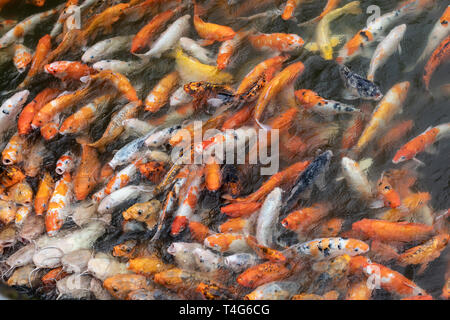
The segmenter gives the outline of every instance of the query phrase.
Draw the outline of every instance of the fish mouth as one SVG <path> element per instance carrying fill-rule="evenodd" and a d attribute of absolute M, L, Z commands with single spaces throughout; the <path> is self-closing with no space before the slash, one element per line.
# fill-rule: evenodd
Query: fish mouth
<path fill-rule="evenodd" d="M 56 173 L 58 173 L 60 175 L 64 174 L 65 170 L 61 168 L 57 168 L 55 169 Z"/>
<path fill-rule="evenodd" d="M 3 164 L 6 165 L 11 165 L 12 164 L 12 160 L 7 158 L 5 159 L 3 159 Z"/>

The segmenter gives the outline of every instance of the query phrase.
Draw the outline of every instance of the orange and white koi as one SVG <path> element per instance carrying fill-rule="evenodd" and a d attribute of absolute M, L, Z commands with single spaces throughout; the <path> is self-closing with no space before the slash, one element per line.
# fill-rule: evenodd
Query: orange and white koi
<path fill-rule="evenodd" d="M 254 218 L 255 216 L 248 218 L 239 217 L 237 218 L 232 218 L 227 220 L 218 227 L 218 231 L 221 233 L 237 233 L 247 235 L 249 234 L 254 224 Z"/>
<path fill-rule="evenodd" d="M 203 169 L 198 169 L 192 173 L 192 177 L 185 194 L 180 200 L 179 208 L 176 211 L 174 220 L 171 227 L 171 235 L 177 235 L 185 229 L 188 225 L 189 221 L 192 217 L 196 208 L 199 196 L 200 190 L 200 185 L 203 179 Z"/>
<path fill-rule="evenodd" d="M 378 132 L 386 127 L 390 121 L 397 113 L 401 112 L 402 108 L 407 96 L 410 85 L 411 84 L 407 81 L 396 84 L 389 90 L 373 112 L 371 119 L 359 139 L 355 147 L 358 151 L 362 151 L 372 139 L 376 136 Z"/>
<path fill-rule="evenodd" d="M 415 283 L 397 272 L 380 264 L 371 262 L 368 258 L 362 256 L 352 257 L 350 264 L 350 270 L 355 273 L 361 272 L 368 277 L 375 276 L 375 283 L 379 283 L 382 288 L 387 291 L 403 298 L 420 295 L 427 295 L 427 293 Z"/>
<path fill-rule="evenodd" d="M 283 253 L 277 250 L 258 244 L 257 239 L 249 234 L 246 239 L 247 243 L 261 259 L 268 260 L 274 262 L 285 262 L 286 258 L 283 254 Z"/>
<path fill-rule="evenodd" d="M 20 22 L 13 28 L 0 38 L 0 48 L 4 48 L 12 44 L 33 30 L 38 24 L 43 22 L 51 17 L 59 11 L 62 6 L 61 5 L 57 7 L 44 12 L 33 15 Z"/>
<path fill-rule="evenodd" d="M 74 155 L 70 152 L 67 152 L 64 154 L 57 160 L 55 172 L 60 175 L 62 175 L 65 173 L 71 173 L 73 170 L 75 166 L 75 159 Z"/>
<path fill-rule="evenodd" d="M 246 241 L 246 237 L 242 234 L 228 233 L 217 233 L 207 237 L 204 241 L 204 246 L 208 248 L 212 249 L 221 253 L 237 253 L 251 251 L 251 249 Z"/>
<path fill-rule="evenodd" d="M 369 245 L 362 241 L 357 239 L 348 239 L 337 237 L 339 238 L 322 238 L 316 239 L 303 243 L 295 244 L 282 252 L 289 256 L 291 252 L 301 257 L 304 256 L 310 257 L 316 260 L 330 259 L 345 254 L 351 256 L 361 255 L 369 251 Z"/>
<path fill-rule="evenodd" d="M 441 253 L 446 247 L 448 243 L 450 238 L 450 234 L 441 234 L 434 237 L 423 244 L 409 249 L 400 255 L 398 258 L 400 265 L 404 266 L 414 264 L 420 264 L 421 266 L 418 272 L 421 274 L 425 271 L 429 263 L 439 257 Z"/>
<path fill-rule="evenodd" d="M 417 16 L 432 5 L 434 4 L 435 0 L 408 0 L 401 4 L 400 4 L 398 8 L 379 17 L 374 20 L 369 22 L 366 27 L 356 33 L 354 37 L 347 42 L 340 50 L 336 61 L 340 64 L 344 64 L 350 61 L 356 57 L 362 54 L 364 49 L 366 48 L 372 43 L 379 40 L 390 27 L 399 20 L 405 18 L 413 18 Z"/>
<path fill-rule="evenodd" d="M 48 203 L 53 193 L 54 187 L 54 181 L 52 177 L 48 172 L 44 172 L 44 173 L 40 181 L 38 189 L 35 197 L 34 206 L 35 211 L 37 215 L 42 215 L 47 209 Z"/>
<path fill-rule="evenodd" d="M 384 205 L 392 208 L 396 208 L 400 206 L 401 205 L 401 201 L 400 196 L 397 191 L 393 188 L 389 181 L 389 178 L 384 175 L 384 172 L 379 180 L 378 179 L 377 186 L 377 190 L 378 192 L 382 197 L 384 201 Z"/>
<path fill-rule="evenodd" d="M 248 34 L 249 33 L 241 31 L 237 33 L 236 34 L 232 39 L 224 41 L 221 45 L 218 52 L 216 61 L 218 70 L 222 70 L 225 69 L 230 63 L 232 55 Z"/>
<path fill-rule="evenodd" d="M 22 44 L 16 44 L 14 47 L 14 54 L 13 61 L 15 66 L 19 73 L 23 73 L 30 64 L 32 60 L 32 54 L 33 56 L 31 49 L 28 48 Z"/>
<path fill-rule="evenodd" d="M 265 51 L 269 51 L 288 52 L 299 49 L 304 45 L 304 41 L 301 37 L 296 34 L 275 33 L 269 34 L 258 33 L 247 36 L 250 43 L 256 50 Z"/>
<path fill-rule="evenodd" d="M 54 190 L 51 197 L 49 201 L 48 207 L 45 218 L 46 231 L 49 236 L 54 236 L 62 226 L 66 219 L 69 213 L 68 211 L 69 207 L 72 202 L 72 193 L 73 185 L 71 175 L 69 172 L 65 172 L 61 178 L 56 182 Z"/>
<path fill-rule="evenodd" d="M 283 88 L 287 86 L 292 85 L 293 81 L 303 72 L 305 67 L 302 62 L 297 62 L 288 66 L 284 69 L 269 82 L 263 89 L 258 99 L 255 109 L 254 114 L 254 118 L 260 127 L 261 126 L 260 119 L 264 111 L 267 106 L 271 101 L 281 90 Z"/>
<path fill-rule="evenodd" d="M 302 89 L 295 91 L 295 95 L 301 106 L 307 110 L 311 110 L 325 115 L 330 114 L 346 113 L 350 113 L 361 112 L 360 110 L 352 106 L 345 104 L 332 100 L 328 100 L 321 97 L 318 94 L 311 90 L 305 89 Z"/>
<path fill-rule="evenodd" d="M 284 20 L 288 20 L 292 18 L 296 9 L 300 4 L 303 1 L 301 0 L 287 0 L 282 13 L 281 18 Z"/>
<path fill-rule="evenodd" d="M 115 191 L 119 190 L 119 189 L 124 187 L 136 177 L 138 173 L 138 162 L 134 162 L 132 163 L 121 170 L 110 179 L 106 186 L 105 191 L 106 194 L 110 194 Z"/>
<path fill-rule="evenodd" d="M 363 198 L 367 200 L 372 198 L 373 194 L 372 187 L 368 180 L 366 172 L 372 161 L 363 162 L 359 163 L 347 157 L 343 157 L 341 161 L 342 170 L 345 178 L 350 187 Z"/>
<path fill-rule="evenodd" d="M 382 241 L 390 241 L 407 242 L 425 240 L 432 236 L 434 231 L 433 226 L 417 223 L 395 222 L 391 222 L 382 220 L 370 219 L 363 219 L 353 223 L 352 228 L 353 231 L 359 233 L 365 237 Z"/>
<path fill-rule="evenodd" d="M 17 226 L 21 226 L 26 218 L 32 213 L 32 207 L 28 206 L 22 206 L 17 209 L 15 219 L 15 223 Z"/>
<path fill-rule="evenodd" d="M 23 205 L 28 206 L 32 205 L 34 193 L 31 187 L 26 181 L 23 181 L 16 184 L 8 189 L 7 200 L 15 203 L 19 205 Z"/>
<path fill-rule="evenodd" d="M 170 73 L 160 80 L 156 86 L 152 90 L 146 98 L 145 101 L 145 110 L 154 113 L 158 111 L 168 103 L 170 95 L 173 91 L 179 80 L 179 74 L 175 71 Z"/>
<path fill-rule="evenodd" d="M 77 61 L 56 61 L 46 65 L 44 67 L 45 72 L 51 74 L 56 77 L 64 81 L 69 79 L 78 80 L 82 77 L 92 74 L 96 73 L 95 69 L 92 68 L 84 64 Z"/>
<path fill-rule="evenodd" d="M 434 127 L 430 127 L 423 133 L 411 140 L 400 148 L 395 155 L 392 161 L 395 164 L 415 158 L 418 153 L 422 152 L 428 148 L 433 144 L 443 138 L 450 136 L 450 123 L 446 123 Z"/>
<path fill-rule="evenodd" d="M 91 102 L 84 106 L 64 120 L 60 128 L 59 129 L 59 133 L 63 135 L 69 134 L 73 134 L 78 133 L 85 129 L 98 118 L 98 117 L 110 103 L 114 95 L 110 94 L 106 94 L 96 98 Z"/>
<path fill-rule="evenodd" d="M 11 165 L 16 164 L 22 162 L 23 158 L 24 151 L 26 151 L 27 147 L 27 143 L 25 138 L 16 132 L 11 138 L 6 146 L 2 152 L 2 163 L 5 165 Z"/>
<path fill-rule="evenodd" d="M 400 48 L 400 43 L 402 40 L 406 30 L 406 24 L 402 24 L 392 29 L 388 35 L 378 45 L 372 57 L 367 76 L 367 80 L 374 81 L 376 71 L 384 65 L 388 59 L 396 50 Z"/>

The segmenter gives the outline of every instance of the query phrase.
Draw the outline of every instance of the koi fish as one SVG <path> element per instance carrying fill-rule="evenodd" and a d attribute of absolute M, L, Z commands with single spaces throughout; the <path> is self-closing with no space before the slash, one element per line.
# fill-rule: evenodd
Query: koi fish
<path fill-rule="evenodd" d="M 138 53 L 150 45 L 155 34 L 157 32 L 162 29 L 165 25 L 175 14 L 179 9 L 179 8 L 168 10 L 157 15 L 153 17 L 151 21 L 142 28 L 139 31 L 134 37 L 132 41 L 131 49 L 131 53 Z"/>
<path fill-rule="evenodd" d="M 56 77 L 64 81 L 69 79 L 78 80 L 82 77 L 92 74 L 97 73 L 94 69 L 84 64 L 77 61 L 56 61 L 46 65 L 44 67 L 45 72 L 51 74 Z"/>
<path fill-rule="evenodd" d="M 332 151 L 328 150 L 323 153 L 314 159 L 303 172 L 299 175 L 294 184 L 294 186 L 291 190 L 288 197 L 285 202 L 286 205 L 283 208 L 283 214 L 289 212 L 297 203 L 302 193 L 314 183 L 324 186 L 325 184 L 323 181 L 325 172 L 327 171 L 333 155 Z"/>
<path fill-rule="evenodd" d="M 421 266 L 417 274 L 422 274 L 427 268 L 429 263 L 439 257 L 441 253 L 446 247 L 448 243 L 450 238 L 449 234 L 441 234 L 432 238 L 423 244 L 409 249 L 400 255 L 398 258 L 400 265 L 404 266 L 412 264 L 420 264 Z"/>
<path fill-rule="evenodd" d="M 35 211 L 36 215 L 41 215 L 46 212 L 48 207 L 48 203 L 53 193 L 55 184 L 53 178 L 48 172 L 44 172 L 44 173 L 39 183 L 38 189 L 35 197 L 34 206 Z"/>
<path fill-rule="evenodd" d="M 256 229 L 256 238 L 259 244 L 268 247 L 272 247 L 274 242 L 273 241 L 273 235 L 276 223 L 277 223 L 281 208 L 282 204 L 282 192 L 281 188 L 276 187 L 268 194 L 266 198 L 259 211 L 259 214 L 257 218 Z"/>
<path fill-rule="evenodd" d="M 186 37 L 181 37 L 179 41 L 180 47 L 185 51 L 191 55 L 196 59 L 197 59 L 202 63 L 212 65 L 214 65 L 215 61 L 212 57 L 212 53 L 205 48 L 204 48 L 196 42 L 196 41 Z M 223 42 L 226 43 L 227 41 Z M 233 40 L 228 40 L 231 41 Z M 219 69 L 219 64 L 218 67 Z"/>
<path fill-rule="evenodd" d="M 49 201 L 48 207 L 45 218 L 45 224 L 48 237 L 49 236 L 55 236 L 65 221 L 69 213 L 68 210 L 72 202 L 72 193 L 73 185 L 71 175 L 69 172 L 65 172 L 60 179 L 56 182 L 54 190 L 51 197 Z"/>
<path fill-rule="evenodd" d="M 388 92 L 374 110 L 371 119 L 361 135 L 355 147 L 357 150 L 362 151 L 366 146 L 376 135 L 380 130 L 384 128 L 395 115 L 400 112 L 406 99 L 410 85 L 411 84 L 407 81 L 395 84 Z"/>
<path fill-rule="evenodd" d="M 182 37 L 186 34 L 189 26 L 190 15 L 186 15 L 179 18 L 168 27 L 151 46 L 150 50 L 145 53 L 141 54 L 134 53 L 137 57 L 148 59 L 146 58 L 154 57 L 159 58 L 162 54 L 171 49 L 172 49 L 179 40 Z"/>
<path fill-rule="evenodd" d="M 267 34 L 260 33 L 256 34 L 250 35 L 249 34 L 248 39 L 253 48 L 260 51 L 269 51 L 288 52 L 299 49 L 304 45 L 304 41 L 301 37 L 296 34 L 275 33 Z"/>
<path fill-rule="evenodd" d="M 131 220 L 131 219 L 146 223 L 148 229 L 152 229 L 157 223 L 159 215 L 161 208 L 161 204 L 158 200 L 154 199 L 148 202 L 138 203 L 132 206 L 122 213 L 124 219 L 127 220 Z"/>
<path fill-rule="evenodd" d="M 289 213 L 287 217 L 283 219 L 281 223 L 283 227 L 293 231 L 300 232 L 305 232 L 315 227 L 321 219 L 327 216 L 331 208 L 329 204 L 323 203 L 319 203 L 309 207 L 300 209 Z"/>
<path fill-rule="evenodd" d="M 194 4 L 194 18 L 193 20 L 194 26 L 198 34 L 204 41 L 203 45 L 210 45 L 217 41 L 221 42 L 224 41 L 229 40 L 235 37 L 236 33 L 233 29 L 227 26 L 220 25 L 203 21 L 199 15 L 198 5 Z"/>
<path fill-rule="evenodd" d="M 317 260 L 330 259 L 345 254 L 351 256 L 361 255 L 369 251 L 369 246 L 365 242 L 355 239 L 333 238 L 319 238 L 321 239 L 316 239 L 303 243 L 296 244 L 290 247 L 283 252 L 288 255 L 292 252 L 300 256 L 307 256 Z"/>
<path fill-rule="evenodd" d="M 367 167 L 371 165 L 371 160 L 366 166 L 366 163 L 362 169 L 359 163 L 347 157 L 342 157 L 341 164 L 345 178 L 350 187 L 357 193 L 361 195 L 365 200 L 371 199 L 373 195 L 372 187 L 368 180 L 367 176 L 365 172 L 368 168 Z"/>
<path fill-rule="evenodd" d="M 0 107 L 0 134 L 4 136 L 4 135 L 14 124 L 16 118 L 26 101 L 28 97 L 30 92 L 26 89 L 15 94 L 11 97 L 4 101 Z M 5 138 L 3 137 L 0 141 L 1 141 Z"/>
<path fill-rule="evenodd" d="M 350 263 L 351 267 L 349 268 L 355 272 L 361 272 L 368 277 L 374 275 L 377 282 L 385 290 L 401 297 L 408 297 L 427 294 L 425 291 L 412 281 L 408 279 L 401 274 L 380 264 L 371 262 L 368 258 L 362 256 L 352 257 Z"/>
<path fill-rule="evenodd" d="M 86 50 L 80 59 L 85 63 L 94 63 L 98 61 L 103 60 L 112 56 L 116 53 L 131 47 L 132 41 L 135 35 L 131 35 L 127 36 L 120 36 L 109 38 L 105 40 L 98 42 Z"/>
<path fill-rule="evenodd" d="M 430 127 L 423 133 L 411 140 L 400 148 L 395 155 L 392 161 L 395 164 L 415 158 L 418 153 L 422 152 L 428 148 L 430 148 L 432 144 L 438 141 L 443 138 L 448 137 L 450 133 L 450 123 L 446 123 L 434 127 Z"/>
<path fill-rule="evenodd" d="M 423 81 L 427 90 L 429 90 L 429 85 L 433 74 L 436 69 L 442 64 L 448 61 L 450 57 L 450 36 L 447 36 L 433 52 L 426 65 L 425 66 L 423 76 Z"/>
<path fill-rule="evenodd" d="M 372 82 L 353 72 L 348 68 L 344 64 L 340 68 L 340 74 L 343 81 L 346 89 L 343 93 L 345 99 L 350 100 L 354 100 L 360 98 L 366 100 L 372 100 L 379 101 L 383 96 L 379 88 Z"/>
<path fill-rule="evenodd" d="M 179 80 L 178 73 L 175 71 L 170 73 L 160 80 L 156 86 L 152 90 L 148 95 L 145 100 L 145 109 L 146 111 L 154 113 L 160 110 L 169 100 L 170 95 L 173 91 Z"/>
<path fill-rule="evenodd" d="M 299 27 L 306 26 L 319 22 L 326 14 L 335 9 L 339 5 L 340 1 L 341 0 L 328 0 L 327 3 L 324 8 L 320 15 L 312 19 L 302 23 L 298 24 Z"/>
<path fill-rule="evenodd" d="M 336 61 L 340 64 L 344 64 L 349 62 L 356 57 L 362 54 L 364 49 L 374 42 L 379 40 L 391 26 L 401 19 L 406 18 L 413 19 L 434 4 L 434 0 L 408 0 L 398 6 L 398 8 L 379 17 L 374 20 L 369 22 L 366 27 L 357 32 L 352 39 L 349 40 L 340 50 Z"/>
<path fill-rule="evenodd" d="M 59 133 L 63 135 L 72 134 L 78 133 L 85 129 L 99 117 L 102 112 L 110 103 L 113 97 L 113 95 L 106 94 L 94 99 L 93 101 L 82 107 L 77 111 L 64 120 L 64 121 L 59 129 Z"/>
<path fill-rule="evenodd" d="M 21 44 L 16 44 L 14 47 L 14 54 L 13 61 L 15 66 L 19 73 L 23 73 L 30 64 L 32 60 L 32 51 L 28 48 L 25 46 Z"/>
<path fill-rule="evenodd" d="M 408 72 L 413 70 L 418 64 L 422 63 L 425 59 L 431 55 L 433 51 L 445 37 L 449 34 L 450 30 L 449 26 L 450 14 L 450 6 L 447 7 L 443 14 L 440 18 L 436 23 L 430 33 L 428 37 L 427 43 L 421 55 L 411 67 L 406 70 Z"/>
<path fill-rule="evenodd" d="M 27 148 L 27 144 L 25 138 L 16 132 L 11 138 L 2 152 L 2 161 L 3 165 L 11 165 L 16 164 L 22 162 L 23 158 L 23 153 Z"/>
<path fill-rule="evenodd" d="M 255 289 L 261 285 L 275 281 L 282 280 L 288 277 L 295 270 L 293 264 L 286 262 L 273 262 L 269 261 L 264 263 L 253 266 L 247 269 L 238 276 L 236 280 L 238 284 L 247 288 Z"/>
<path fill-rule="evenodd" d="M 352 231 L 358 232 L 367 237 L 372 239 L 376 239 L 382 241 L 392 241 L 407 242 L 424 240 L 429 238 L 433 232 L 433 226 L 429 226 L 424 224 L 400 222 L 391 222 L 382 220 L 370 219 L 363 219 L 352 224 Z"/>
<path fill-rule="evenodd" d="M 214 83 L 219 84 L 224 83 L 228 83 L 232 81 L 232 75 L 224 71 L 220 71 L 217 67 L 208 65 L 202 63 L 196 59 L 189 56 L 185 55 L 181 49 L 176 49 L 174 54 L 175 58 L 177 71 L 179 72 L 180 76 L 184 82 L 201 81 L 205 81 Z"/>
<path fill-rule="evenodd" d="M 194 240 L 200 243 L 203 243 L 206 238 L 210 235 L 212 234 L 211 230 L 205 225 L 199 222 L 194 221 L 190 221 L 189 224 L 189 228 L 191 236 Z M 195 262 L 199 265 L 199 261 L 201 262 L 200 260 Z M 193 252 L 194 254 L 195 256 L 195 252 Z"/>
<path fill-rule="evenodd" d="M 378 147 L 377 155 L 382 152 L 386 150 L 390 150 L 393 144 L 400 140 L 412 129 L 413 125 L 413 120 L 407 120 L 399 122 L 392 126 L 392 128 L 387 131 L 384 136 L 379 139 L 377 143 Z"/>
<path fill-rule="evenodd" d="M 33 15 L 18 23 L 15 27 L 10 30 L 0 38 L 0 48 L 4 48 L 16 42 L 30 32 L 39 24 L 50 18 L 59 11 L 62 7 L 61 5 L 57 7 L 44 12 Z"/>
<path fill-rule="evenodd" d="M 119 92 L 131 102 L 135 102 L 141 104 L 141 101 L 138 99 L 136 91 L 129 81 L 124 75 L 109 70 L 105 70 L 96 74 L 88 76 L 82 77 L 80 79 L 81 82 L 93 81 L 97 80 L 110 82 Z"/>
<path fill-rule="evenodd" d="M 299 0 L 287 0 L 281 16 L 282 19 L 286 21 L 287 20 L 291 19 L 294 15 L 294 13 L 296 9 L 300 4 L 303 1 Z"/>
<path fill-rule="evenodd" d="M 350 14 L 354 15 L 361 14 L 362 12 L 359 1 L 353 1 L 340 8 L 331 11 L 324 15 L 317 25 L 315 33 L 315 43 L 309 43 L 305 48 L 311 51 L 320 51 L 323 58 L 327 60 L 333 60 L 333 47 L 337 46 L 340 42 L 340 37 L 331 37 L 330 24 L 333 21 L 345 14 Z"/>
<path fill-rule="evenodd" d="M 389 178 L 384 175 L 384 172 L 381 177 L 377 183 L 377 190 L 379 194 L 383 197 L 384 201 L 384 205 L 392 208 L 396 208 L 400 206 L 401 204 L 400 196 L 392 186 L 389 181 Z"/>
<path fill-rule="evenodd" d="M 321 97 L 318 94 L 311 90 L 305 89 L 301 89 L 294 92 L 297 99 L 301 106 L 307 110 L 311 110 L 325 115 L 331 114 L 346 113 L 350 113 L 361 112 L 360 110 L 349 105 L 345 104 L 332 100 L 328 100 Z"/>
<path fill-rule="evenodd" d="M 263 89 L 258 99 L 255 109 L 254 114 L 254 118 L 257 123 L 261 127 L 260 119 L 264 111 L 267 106 L 271 101 L 284 87 L 292 84 L 295 79 L 304 71 L 304 66 L 302 62 L 297 62 L 288 66 L 284 69 L 269 82 Z"/>
<path fill-rule="evenodd" d="M 256 288 L 255 290 L 248 294 L 244 296 L 244 300 L 288 300 L 299 290 L 300 286 L 298 283 L 290 281 L 276 281 L 278 282 L 273 282 L 265 284 Z"/>
<path fill-rule="evenodd" d="M 131 185 L 120 189 L 108 195 L 102 199 L 98 207 L 97 211 L 102 215 L 111 213 L 119 207 L 129 201 L 137 201 L 135 200 L 143 201 L 147 201 L 152 198 L 153 188 L 145 186 L 137 185 Z"/>
<path fill-rule="evenodd" d="M 18 87 L 23 88 L 27 86 L 32 80 L 34 76 L 40 72 L 44 62 L 51 51 L 52 46 L 51 39 L 50 35 L 47 34 L 40 38 L 36 47 L 34 55 L 31 62 L 30 68 L 25 79 L 23 81 Z"/>
<path fill-rule="evenodd" d="M 247 243 L 255 252 L 261 259 L 269 260 L 273 262 L 282 262 L 286 261 L 286 257 L 280 251 L 258 244 L 257 239 L 254 237 L 249 235 L 246 239 Z"/>
<path fill-rule="evenodd" d="M 402 24 L 392 29 L 385 39 L 380 42 L 375 51 L 371 60 L 367 76 L 368 81 L 374 81 L 375 74 L 377 70 L 383 66 L 389 58 L 397 49 L 400 51 L 400 43 L 405 33 L 406 29 L 406 24 Z"/>
<path fill-rule="evenodd" d="M 73 154 L 69 151 L 64 154 L 57 160 L 55 172 L 60 175 L 62 175 L 65 173 L 71 173 L 75 167 L 75 158 Z"/>
<path fill-rule="evenodd" d="M 88 146 L 89 141 L 84 139 L 78 139 L 78 141 L 81 145 L 82 149 L 81 155 L 80 164 L 75 172 L 74 177 L 74 191 L 75 197 L 78 201 L 83 200 L 91 193 L 98 183 L 101 165 L 99 161 L 97 152 L 95 148 Z"/>

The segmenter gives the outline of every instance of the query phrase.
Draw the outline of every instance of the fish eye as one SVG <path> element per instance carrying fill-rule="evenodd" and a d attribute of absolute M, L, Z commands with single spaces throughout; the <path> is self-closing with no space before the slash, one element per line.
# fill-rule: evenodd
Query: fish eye
<path fill-rule="evenodd" d="M 114 292 L 118 292 L 119 291 L 118 288 L 114 287 L 112 288 Z"/>
<path fill-rule="evenodd" d="M 142 215 L 143 211 L 142 213 L 142 210 L 138 210 L 137 214 L 138 212 L 138 215 Z"/>
<path fill-rule="evenodd" d="M 357 252 L 359 251 L 359 248 L 355 248 L 354 251 Z"/>

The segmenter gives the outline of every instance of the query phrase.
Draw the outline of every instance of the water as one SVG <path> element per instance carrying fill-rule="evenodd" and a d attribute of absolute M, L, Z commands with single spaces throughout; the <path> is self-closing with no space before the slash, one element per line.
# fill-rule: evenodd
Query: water
<path fill-rule="evenodd" d="M 377 71 L 375 79 L 384 94 L 395 84 L 402 81 L 410 81 L 411 85 L 402 113 L 393 120 L 414 120 L 414 126 L 402 141 L 396 141 L 393 148 L 375 159 L 375 163 L 369 172 L 370 181 L 376 181 L 384 170 L 395 167 L 391 161 L 396 151 L 402 144 L 426 130 L 428 127 L 450 122 L 449 106 L 447 97 L 432 96 L 425 91 L 421 79 L 424 64 L 420 64 L 410 73 L 403 71 L 419 57 L 426 43 L 427 38 L 435 23 L 448 5 L 448 1 L 437 0 L 435 6 L 407 24 L 407 31 L 401 43 L 402 52 L 393 54 L 384 66 Z M 418 168 L 419 178 L 413 189 L 417 191 L 429 192 L 432 198 L 429 204 L 436 212 L 450 207 L 449 191 L 450 183 L 450 144 L 447 138 L 436 143 L 437 154 L 422 153 L 417 157 L 426 164 Z M 305 88 L 314 90 L 323 97 L 341 101 L 342 82 L 339 77 L 338 66 L 334 61 L 325 61 L 318 56 L 304 50 L 293 55 L 291 61 L 303 61 L 307 69 L 295 84 L 295 89 Z M 368 208 L 354 197 L 351 190 L 343 184 L 329 182 L 324 192 L 313 191 L 310 198 L 301 202 L 300 206 L 308 206 L 322 200 L 332 200 L 337 209 L 331 215 L 346 218 L 346 226 L 368 215 Z M 284 21 L 279 17 L 259 19 L 251 25 L 264 33 L 279 32 L 300 34 L 307 43 L 313 39 L 314 28 L 299 28 L 296 22 L 302 22 L 317 16 L 322 10 L 325 1 L 309 1 L 300 5 L 301 9 L 296 11 L 297 21 Z M 423 275 L 417 275 L 417 267 L 402 268 L 392 263 L 386 265 L 404 274 L 423 288 L 434 297 L 438 297 L 442 289 L 446 267 L 449 262 L 449 247 L 429 267 Z M 351 36 L 364 26 L 370 14 L 356 15 L 345 15 L 331 24 L 332 34 Z M 250 66 L 262 60 L 261 55 L 244 46 L 228 71 L 240 79 L 244 76 Z M 35 8 L 22 2 L 17 6 L 6 8 L 0 14 L 4 18 L 21 20 L 29 15 L 52 8 L 65 1 L 48 1 L 43 8 Z M 146 79 L 145 87 L 152 88 L 157 81 L 173 67 L 172 59 L 168 58 L 136 75 L 132 79 Z M 0 91 L 4 92 L 14 89 L 23 79 L 26 74 L 18 75 L 11 62 L 0 65 Z M 55 19 L 51 19 L 47 22 L 39 25 L 33 32 L 25 37 L 24 44 L 33 49 L 39 38 L 45 33 L 50 31 Z M 382 14 L 393 10 L 400 1 L 382 0 L 361 0 L 361 7 L 364 13 L 369 6 L 379 6 Z M 435 73 L 430 86 L 435 89 L 450 81 L 448 64 L 440 67 Z M 355 72 L 364 75 L 368 70 L 370 58 L 359 57 L 346 65 Z M 225 0 L 221 0 L 207 20 L 219 23 L 223 21 Z M 262 179 L 256 175 L 250 175 L 246 184 L 248 193 L 261 185 Z M 58 155 L 60 148 L 74 143 L 72 139 L 65 138 L 51 143 L 50 147 Z M 126 26 L 114 31 L 114 35 L 135 33 L 144 23 Z M 99 136 L 108 122 L 109 114 L 90 131 L 96 139 Z M 249 15 L 273 9 L 272 1 L 264 1 L 268 6 L 261 5 L 260 9 L 250 10 L 244 15 Z M 46 86 L 50 77 L 44 78 L 40 83 L 33 86 L 32 95 Z M 329 176 L 336 177 L 339 173 L 339 164 L 336 160 L 331 167 Z M 111 248 L 118 240 L 113 231 L 109 236 L 104 237 Z M 228 24 L 236 30 L 247 26 L 244 22 L 233 22 Z M 364 153 L 370 156 L 375 151 L 377 145 L 371 144 Z M 375 299 L 388 299 L 391 297 L 381 292 L 376 292 Z M 189 36 L 196 39 L 196 29 L 192 28 Z M 296 242 L 292 235 L 287 235 L 288 242 Z M 218 43 L 208 48 L 216 53 Z M 340 136 L 336 140 L 335 146 L 339 146 Z M 131 57 L 127 54 L 123 54 L 124 59 Z M 334 147 L 335 154 L 339 154 L 339 150 Z M 273 1 L 279 4 L 284 1 Z M 341 119 L 349 119 L 345 115 Z M 342 1 L 341 6 L 348 2 Z M 248 2 L 259 3 L 255 0 Z"/>

